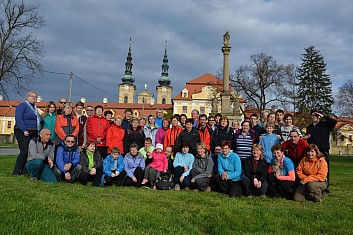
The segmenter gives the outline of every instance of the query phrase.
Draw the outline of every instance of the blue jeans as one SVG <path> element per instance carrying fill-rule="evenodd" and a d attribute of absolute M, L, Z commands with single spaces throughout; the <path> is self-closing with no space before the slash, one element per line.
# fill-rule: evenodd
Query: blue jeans
<path fill-rule="evenodd" d="M 43 161 L 39 159 L 35 159 L 35 160 L 28 161 L 25 166 L 30 176 L 30 177 L 34 177 L 43 181 L 52 183 L 56 183 L 58 181 L 57 180 L 52 170 L 49 166 L 48 164 L 43 163 Z"/>

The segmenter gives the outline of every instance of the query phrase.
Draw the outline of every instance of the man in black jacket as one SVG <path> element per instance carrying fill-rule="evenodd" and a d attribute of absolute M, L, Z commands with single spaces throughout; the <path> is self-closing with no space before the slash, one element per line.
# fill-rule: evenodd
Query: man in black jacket
<path fill-rule="evenodd" d="M 200 134 L 199 133 L 196 128 L 193 127 L 193 124 L 194 120 L 192 119 L 187 119 L 185 123 L 185 130 L 182 131 L 179 135 L 176 142 L 176 151 L 181 153 L 184 142 L 190 146 L 189 151 L 191 153 L 195 156 L 197 153 L 196 144 L 201 142 Z"/>

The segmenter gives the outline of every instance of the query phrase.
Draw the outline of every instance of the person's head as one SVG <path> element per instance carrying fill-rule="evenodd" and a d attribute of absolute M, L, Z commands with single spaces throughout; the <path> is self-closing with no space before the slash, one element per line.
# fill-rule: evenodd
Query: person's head
<path fill-rule="evenodd" d="M 166 146 L 165 153 L 165 154 L 168 159 L 172 156 L 173 152 L 173 148 L 169 146 L 167 148 Z"/>
<path fill-rule="evenodd" d="M 159 143 L 157 144 L 156 145 L 156 150 L 159 154 L 160 153 L 163 151 L 163 144 Z"/>
<path fill-rule="evenodd" d="M 313 144 L 309 144 L 309 146 L 307 148 L 307 156 L 309 159 L 313 159 L 313 158 L 317 157 L 319 158 L 323 156 L 323 154 L 322 154 L 317 146 L 318 145 Z"/>
<path fill-rule="evenodd" d="M 264 122 L 267 122 L 267 117 L 270 112 L 269 110 L 263 110 L 261 114 L 262 118 L 263 123 Z"/>
<path fill-rule="evenodd" d="M 45 113 L 49 113 L 51 114 L 56 113 L 56 106 L 55 102 L 51 101 L 49 101 L 46 105 L 45 109 Z"/>
<path fill-rule="evenodd" d="M 182 125 L 185 125 L 186 119 L 187 121 L 187 116 L 184 114 L 180 114 L 180 121 Z"/>
<path fill-rule="evenodd" d="M 87 140 L 86 145 L 86 151 L 91 152 L 89 153 L 94 153 L 96 149 L 97 145 L 96 141 L 91 140 Z"/>
<path fill-rule="evenodd" d="M 116 115 L 118 116 L 115 116 L 114 120 L 114 124 L 117 126 L 121 126 L 122 122 L 122 118 L 123 119 L 120 115 Z"/>
<path fill-rule="evenodd" d="M 111 110 L 107 110 L 104 112 L 104 116 L 106 120 L 110 121 L 111 120 L 113 116 L 113 112 Z"/>
<path fill-rule="evenodd" d="M 82 114 L 82 112 L 84 108 L 84 103 L 80 101 L 81 102 L 77 102 L 75 106 L 75 110 L 76 114 Z"/>
<path fill-rule="evenodd" d="M 207 125 L 207 115 L 206 114 L 202 114 L 199 116 L 199 120 L 200 124 L 199 122 L 200 127 L 206 127 Z"/>
<path fill-rule="evenodd" d="M 73 135 L 67 135 L 64 140 L 65 145 L 68 147 L 73 147 L 75 144 L 75 136 Z"/>
<path fill-rule="evenodd" d="M 289 134 L 289 138 L 292 144 L 297 145 L 300 139 L 299 133 L 297 129 L 292 129 Z"/>
<path fill-rule="evenodd" d="M 146 124 L 146 119 L 144 118 L 140 118 L 139 121 L 139 126 L 144 127 Z"/>
<path fill-rule="evenodd" d="M 234 130 L 238 130 L 239 128 L 239 122 L 237 121 L 233 121 L 232 123 L 232 127 Z"/>
<path fill-rule="evenodd" d="M 250 115 L 250 120 L 251 126 L 254 126 L 258 124 L 258 115 L 255 113 L 254 113 Z"/>
<path fill-rule="evenodd" d="M 86 108 L 86 113 L 87 117 L 89 117 L 93 116 L 94 112 L 94 107 L 90 105 L 89 104 Z"/>
<path fill-rule="evenodd" d="M 136 143 L 132 143 L 129 148 L 130 152 L 131 155 L 136 156 L 138 153 L 138 145 Z"/>
<path fill-rule="evenodd" d="M 319 115 L 320 111 L 317 109 L 312 109 L 311 111 L 311 115 L 313 123 L 315 124 L 317 123 L 321 120 L 321 116 Z"/>
<path fill-rule="evenodd" d="M 35 91 L 31 91 L 27 93 L 26 98 L 27 101 L 33 104 L 36 102 L 37 94 Z"/>
<path fill-rule="evenodd" d="M 188 153 L 189 151 L 190 146 L 189 148 L 189 144 L 186 143 L 182 143 L 182 153 Z"/>
<path fill-rule="evenodd" d="M 221 117 L 222 119 L 222 114 L 218 113 L 215 115 L 215 120 L 216 124 L 219 124 Z"/>
<path fill-rule="evenodd" d="M 293 123 L 293 117 L 290 113 L 286 113 L 284 116 L 283 121 L 284 119 L 285 125 L 286 126 L 291 126 Z"/>
<path fill-rule="evenodd" d="M 136 129 L 135 130 L 138 128 L 139 124 L 139 119 L 134 117 L 134 118 L 131 119 L 131 125 L 132 129 Z"/>
<path fill-rule="evenodd" d="M 220 126 L 224 128 L 228 126 L 229 125 L 229 121 L 227 117 L 221 117 L 220 120 Z"/>
<path fill-rule="evenodd" d="M 170 121 L 167 119 L 163 119 L 162 124 L 162 128 L 165 130 L 169 129 L 170 125 Z"/>
<path fill-rule="evenodd" d="M 202 157 L 203 159 L 206 155 L 206 150 L 207 152 L 206 144 L 202 142 L 198 143 L 197 142 L 196 148 L 197 146 L 197 151 L 198 155 Z"/>
<path fill-rule="evenodd" d="M 185 129 L 188 133 L 189 132 L 192 130 L 193 126 L 193 119 L 187 119 L 185 122 Z"/>
<path fill-rule="evenodd" d="M 198 120 L 199 116 L 199 111 L 195 109 L 193 109 L 191 113 L 192 119 L 194 120 Z"/>
<path fill-rule="evenodd" d="M 263 148 L 261 144 L 253 144 L 252 149 L 252 157 L 255 159 L 260 159 L 260 160 L 264 159 L 264 153 Z"/>
<path fill-rule="evenodd" d="M 64 97 L 63 97 L 59 99 L 59 102 L 61 106 L 62 109 L 66 103 L 67 105 L 67 99 Z"/>
<path fill-rule="evenodd" d="M 283 155 L 284 151 L 284 147 L 282 145 L 278 144 L 277 144 L 273 146 L 272 146 L 271 150 L 273 155 L 275 159 L 280 160 L 282 160 L 284 153 Z"/>
<path fill-rule="evenodd" d="M 266 130 L 267 134 L 272 134 L 275 126 L 275 124 L 271 122 L 267 122 L 266 125 Z"/>
<path fill-rule="evenodd" d="M 208 122 L 209 126 L 214 126 L 216 124 L 215 117 L 211 115 L 209 116 L 208 117 Z"/>
<path fill-rule="evenodd" d="M 132 116 L 133 112 L 132 109 L 129 108 L 124 111 L 125 117 L 127 120 L 130 120 Z"/>
<path fill-rule="evenodd" d="M 230 141 L 227 140 L 223 140 L 221 144 L 222 149 L 222 153 L 225 155 L 228 155 L 230 153 L 231 147 Z"/>
<path fill-rule="evenodd" d="M 219 155 L 222 151 L 222 147 L 220 146 L 216 146 L 214 151 L 215 155 Z"/>
<path fill-rule="evenodd" d="M 156 117 L 159 118 L 163 118 L 163 109 L 161 108 L 157 108 L 156 111 Z"/>
<path fill-rule="evenodd" d="M 155 124 L 155 119 L 154 115 L 150 114 L 148 117 L 148 124 L 153 125 Z"/>
<path fill-rule="evenodd" d="M 71 115 L 73 110 L 72 109 L 72 105 L 69 103 L 65 104 L 63 107 L 64 115 Z"/>
<path fill-rule="evenodd" d="M 95 108 L 95 115 L 99 117 L 101 117 L 103 113 L 103 107 L 100 105 L 96 105 L 98 106 L 95 106 L 94 110 Z"/>
<path fill-rule="evenodd" d="M 248 121 L 243 121 L 241 124 L 242 128 L 242 132 L 244 133 L 248 133 L 250 130 L 250 122 Z"/>
<path fill-rule="evenodd" d="M 151 147 L 152 143 L 152 138 L 148 137 L 146 137 L 144 143 L 144 147 L 148 148 Z"/>
<path fill-rule="evenodd" d="M 171 120 L 172 127 L 174 127 L 178 126 L 178 121 L 179 123 L 178 117 L 174 116 L 173 116 Z"/>
<path fill-rule="evenodd" d="M 50 140 L 51 135 L 51 131 L 49 129 L 45 128 L 41 130 L 40 133 L 40 140 L 44 143 L 48 143 Z"/>
<path fill-rule="evenodd" d="M 267 122 L 274 123 L 275 123 L 276 120 L 276 116 L 274 112 L 270 112 L 267 117 Z"/>
<path fill-rule="evenodd" d="M 114 147 L 113 149 L 112 147 L 111 154 L 113 159 L 115 160 L 119 157 L 120 153 L 120 149 L 118 147 Z"/>
<path fill-rule="evenodd" d="M 282 123 L 283 121 L 284 115 L 284 111 L 282 109 L 278 109 L 275 114 L 276 116 L 276 120 L 278 123 Z"/>

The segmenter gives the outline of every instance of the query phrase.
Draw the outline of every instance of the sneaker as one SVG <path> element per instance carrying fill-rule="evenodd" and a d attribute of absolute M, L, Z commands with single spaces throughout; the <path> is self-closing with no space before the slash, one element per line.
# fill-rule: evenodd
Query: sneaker
<path fill-rule="evenodd" d="M 208 186 L 205 191 L 206 192 L 211 192 L 211 188 L 212 187 Z"/>
<path fill-rule="evenodd" d="M 143 179 L 142 183 L 141 184 L 143 185 L 147 183 L 148 181 L 148 179 Z"/>
<path fill-rule="evenodd" d="M 189 187 L 185 187 L 185 190 L 188 191 L 191 189 Z"/>
<path fill-rule="evenodd" d="M 174 190 L 175 190 L 179 191 L 180 189 L 180 185 L 178 184 L 176 184 L 174 188 Z"/>
<path fill-rule="evenodd" d="M 192 190 L 195 192 L 199 192 L 199 190 L 197 189 Z"/>
<path fill-rule="evenodd" d="M 30 180 L 33 181 L 37 181 L 38 180 L 37 177 L 30 177 Z"/>
<path fill-rule="evenodd" d="M 260 197 L 262 199 L 266 198 L 266 195 L 265 194 L 261 194 Z"/>

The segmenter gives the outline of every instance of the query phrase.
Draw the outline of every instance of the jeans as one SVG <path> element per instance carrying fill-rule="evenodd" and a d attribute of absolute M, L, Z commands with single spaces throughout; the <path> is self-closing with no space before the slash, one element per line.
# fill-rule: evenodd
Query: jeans
<path fill-rule="evenodd" d="M 82 167 L 79 163 L 78 165 L 74 166 L 71 167 L 68 172 L 71 174 L 71 179 L 67 182 L 71 183 L 75 181 L 82 169 Z M 53 171 L 55 175 L 56 176 L 58 181 L 63 181 L 61 180 L 65 179 L 64 174 L 64 172 L 61 172 L 59 168 L 55 165 L 53 168 Z"/>
<path fill-rule="evenodd" d="M 37 159 L 29 161 L 28 161 L 25 166 L 30 176 L 41 180 L 46 182 L 55 183 L 57 182 L 57 180 L 53 171 L 49 166 L 48 164 L 43 163 L 43 160 Z"/>

